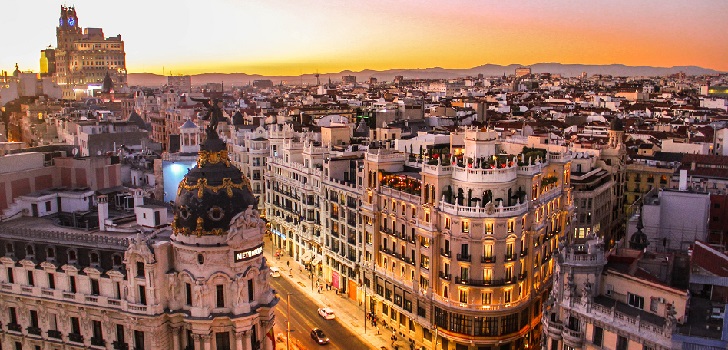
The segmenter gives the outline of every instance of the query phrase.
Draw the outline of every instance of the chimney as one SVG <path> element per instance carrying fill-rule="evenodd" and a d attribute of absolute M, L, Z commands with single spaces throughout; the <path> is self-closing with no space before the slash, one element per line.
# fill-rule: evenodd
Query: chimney
<path fill-rule="evenodd" d="M 679 185 L 679 191 L 686 191 L 687 189 L 687 170 L 683 169 L 684 170 L 680 170 Z"/>
<path fill-rule="evenodd" d="M 109 213 L 108 204 L 108 197 L 105 195 L 100 195 L 97 197 L 98 209 L 98 222 L 100 231 L 105 231 L 105 221 L 108 217 L 108 211 Z"/>

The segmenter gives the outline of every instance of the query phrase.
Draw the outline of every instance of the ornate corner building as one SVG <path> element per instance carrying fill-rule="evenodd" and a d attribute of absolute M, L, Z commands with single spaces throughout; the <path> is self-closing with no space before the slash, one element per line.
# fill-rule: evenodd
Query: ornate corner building
<path fill-rule="evenodd" d="M 453 141 L 449 153 L 423 160 L 418 170 L 414 171 L 404 153 L 383 149 L 371 149 L 364 157 L 364 185 L 361 208 L 365 229 L 365 258 L 363 262 L 363 283 L 368 292 L 367 303 L 379 319 L 428 347 L 453 350 L 524 349 L 539 346 L 541 336 L 541 305 L 548 295 L 554 266 L 552 258 L 558 243 L 570 229 L 573 212 L 570 179 L 570 155 L 502 144 L 493 130 L 465 130 L 460 146 Z"/>
<path fill-rule="evenodd" d="M 274 308 L 278 300 L 269 286 L 267 265 L 262 253 L 265 225 L 256 208 L 257 200 L 251 192 L 248 180 L 227 158 L 225 144 L 213 131 L 201 146 L 197 165 L 191 169 L 180 184 L 171 227 L 162 226 L 147 234 L 122 229 L 115 221 L 102 230 L 94 231 L 58 227 L 48 223 L 50 219 L 25 217 L 0 223 L 0 345 L 4 349 L 153 349 L 226 350 L 273 349 Z M 108 212 L 106 196 L 98 196 L 99 213 Z"/>
<path fill-rule="evenodd" d="M 560 246 L 557 256 L 552 291 L 545 303 L 542 319 L 544 337 L 540 349 L 549 350 L 614 349 L 619 350 L 664 350 L 676 348 L 672 338 L 678 325 L 705 322 L 695 319 L 688 321 L 689 294 L 687 290 L 674 287 L 653 275 L 656 271 L 653 267 L 663 263 L 662 269 L 667 271 L 665 262 L 675 257 L 664 254 L 643 254 L 645 238 L 634 240 L 631 244 L 634 249 L 620 248 L 605 252 L 603 239 L 590 234 L 584 242 Z M 638 247 L 633 245 L 642 242 Z"/>

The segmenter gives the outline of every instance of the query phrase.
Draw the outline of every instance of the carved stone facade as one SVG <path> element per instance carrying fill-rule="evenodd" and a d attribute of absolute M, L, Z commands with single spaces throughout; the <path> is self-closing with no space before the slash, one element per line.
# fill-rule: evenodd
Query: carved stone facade
<path fill-rule="evenodd" d="M 201 220 L 204 231 L 223 230 L 220 234 L 184 234 L 191 228 L 181 219 L 175 229 L 164 227 L 148 234 L 117 233 L 59 228 L 43 218 L 23 217 L 0 224 L 0 349 L 130 349 L 241 350 L 274 349 L 272 328 L 275 321 L 273 310 L 278 300 L 268 283 L 269 270 L 262 252 L 265 225 L 254 205 L 257 201 L 246 187 L 234 189 L 233 195 L 207 188 L 175 205 L 175 218 L 183 206 L 196 216 L 192 222 Z M 224 168 L 206 168 L 200 171 L 211 186 L 216 186 L 233 176 L 236 183 L 243 183 L 240 172 L 221 161 L 216 165 Z M 224 209 L 219 213 L 207 213 L 210 202 Z M 218 139 L 216 147 L 225 149 Z"/>

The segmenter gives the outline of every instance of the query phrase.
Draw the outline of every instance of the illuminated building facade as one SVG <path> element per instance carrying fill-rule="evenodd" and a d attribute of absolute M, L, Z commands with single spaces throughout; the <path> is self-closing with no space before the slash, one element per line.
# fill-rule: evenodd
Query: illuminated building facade
<path fill-rule="evenodd" d="M 552 257 L 559 242 L 569 230 L 573 213 L 570 178 L 571 157 L 567 154 L 551 153 L 536 148 L 520 154 L 507 154 L 495 131 L 465 130 L 463 148 L 452 148 L 450 157 L 432 157 L 417 164 L 410 163 L 405 153 L 382 149 L 369 150 L 365 155 L 362 203 L 365 249 L 363 263 L 363 283 L 367 291 L 367 305 L 380 319 L 414 340 L 434 349 L 500 349 L 523 349 L 539 345 L 541 333 L 540 320 L 542 302 L 548 295 L 554 264 Z"/>
<path fill-rule="evenodd" d="M 57 82 L 63 89 L 63 97 L 67 99 L 73 99 L 77 97 L 77 91 L 87 91 L 90 85 L 100 87 L 106 75 L 108 74 L 117 90 L 126 86 L 127 76 L 124 43 L 121 39 L 121 35 L 105 38 L 102 28 L 81 28 L 75 8 L 71 7 L 61 6 L 61 10 L 58 27 L 56 28 L 57 42 L 55 53 L 55 71 Z"/>

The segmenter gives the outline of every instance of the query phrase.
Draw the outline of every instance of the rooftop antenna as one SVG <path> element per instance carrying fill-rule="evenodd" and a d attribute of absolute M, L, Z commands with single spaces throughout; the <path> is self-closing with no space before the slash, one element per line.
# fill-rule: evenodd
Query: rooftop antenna
<path fill-rule="evenodd" d="M 315 74 L 316 79 L 316 83 L 318 87 L 320 85 L 320 81 L 319 79 L 320 75 L 318 71 L 318 69 Z"/>

